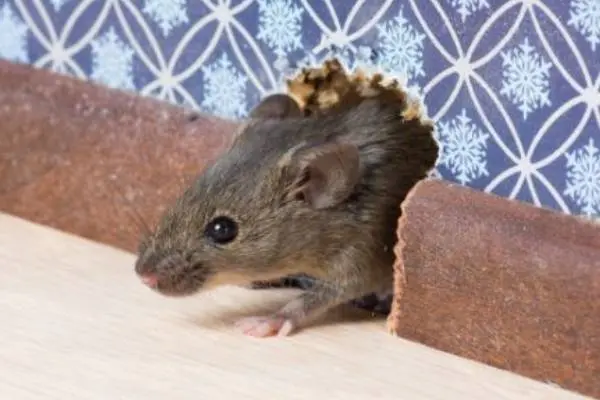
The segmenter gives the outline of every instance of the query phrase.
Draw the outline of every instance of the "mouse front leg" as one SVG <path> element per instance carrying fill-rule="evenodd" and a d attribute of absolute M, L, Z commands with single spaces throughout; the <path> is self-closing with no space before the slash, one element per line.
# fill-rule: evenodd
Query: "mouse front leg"
<path fill-rule="evenodd" d="M 240 320 L 235 324 L 244 334 L 257 337 L 286 336 L 290 334 L 301 326 L 318 317 L 335 307 L 366 295 L 371 292 L 379 291 L 384 287 L 391 285 L 391 267 L 378 269 L 372 262 L 357 263 L 358 257 L 350 261 L 351 255 L 347 254 L 343 261 L 331 268 L 328 279 L 315 281 L 313 286 L 291 301 L 278 311 L 269 316 L 249 317 Z"/>
<path fill-rule="evenodd" d="M 246 317 L 240 320 L 236 323 L 237 328 L 247 335 L 257 337 L 282 336 L 287 336 L 297 329 L 301 325 L 318 316 L 335 306 L 345 302 L 346 296 L 338 288 L 328 287 L 322 284 L 318 284 L 289 302 L 283 308 L 271 315 L 267 316 Z"/>

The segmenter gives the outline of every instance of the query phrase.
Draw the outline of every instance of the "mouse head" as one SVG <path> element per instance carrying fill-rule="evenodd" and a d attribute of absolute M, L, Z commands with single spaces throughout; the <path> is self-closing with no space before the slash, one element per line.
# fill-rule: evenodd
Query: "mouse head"
<path fill-rule="evenodd" d="M 257 106 L 229 150 L 204 171 L 183 193 L 163 215 L 154 232 L 141 240 L 135 271 L 144 283 L 165 295 L 174 296 L 188 295 L 223 284 L 246 285 L 253 281 L 275 279 L 291 273 L 306 271 L 299 268 L 318 252 L 326 231 L 341 232 L 330 217 L 332 212 L 351 195 L 359 178 L 359 150 L 353 145 L 324 138 L 323 134 L 312 133 L 323 129 L 322 121 L 316 118 L 303 118 L 295 102 L 286 96 L 276 95 L 266 99 Z"/>

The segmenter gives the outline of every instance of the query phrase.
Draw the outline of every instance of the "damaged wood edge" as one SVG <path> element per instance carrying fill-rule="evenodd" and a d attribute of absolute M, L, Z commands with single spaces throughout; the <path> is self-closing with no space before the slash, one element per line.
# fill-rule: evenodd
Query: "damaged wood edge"
<path fill-rule="evenodd" d="M 320 65 L 307 66 L 302 68 L 296 73 L 286 79 L 286 94 L 297 103 L 300 109 L 307 115 L 313 112 L 325 113 L 335 107 L 352 108 L 362 101 L 371 98 L 376 98 L 393 103 L 397 102 L 401 109 L 400 113 L 403 119 L 407 121 L 417 120 L 425 126 L 433 126 L 433 122 L 426 114 L 425 107 L 420 97 L 409 93 L 404 84 L 398 79 L 381 70 L 373 71 L 369 73 L 359 68 L 351 71 L 342 64 L 336 57 L 324 60 Z"/>
<path fill-rule="evenodd" d="M 407 244 L 405 237 L 403 235 L 409 222 L 409 217 L 408 213 L 409 205 L 419 188 L 424 185 L 430 178 L 425 178 L 414 185 L 400 205 L 401 215 L 398 220 L 397 229 L 397 242 L 394 248 L 394 252 L 396 259 L 393 266 L 393 297 L 390 312 L 386 319 L 386 328 L 387 332 L 395 336 L 399 336 L 402 316 L 402 307 L 403 297 L 408 285 L 404 256 L 404 250 Z"/>

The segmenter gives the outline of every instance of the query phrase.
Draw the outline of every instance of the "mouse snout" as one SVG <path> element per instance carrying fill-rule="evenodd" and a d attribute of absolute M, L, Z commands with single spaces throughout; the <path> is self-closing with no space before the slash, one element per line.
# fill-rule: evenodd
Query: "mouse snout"
<path fill-rule="evenodd" d="M 202 268 L 200 263 L 194 264 L 192 256 L 177 252 L 171 252 L 159 254 L 155 253 L 145 254 L 138 259 L 135 266 L 135 272 L 143 285 L 163 295 L 179 297 L 195 293 L 201 289 L 206 281 L 206 271 Z"/>
<path fill-rule="evenodd" d="M 144 284 L 149 287 L 153 288 L 157 287 L 158 283 L 158 278 L 156 274 L 148 273 L 140 275 L 140 278 L 143 284 Z"/>
<path fill-rule="evenodd" d="M 138 260 L 135 266 L 135 270 L 142 283 L 152 288 L 156 288 L 162 279 L 176 274 L 180 271 L 185 268 L 185 259 L 178 254 L 171 254 L 161 257 L 157 257 L 153 256 Z"/>

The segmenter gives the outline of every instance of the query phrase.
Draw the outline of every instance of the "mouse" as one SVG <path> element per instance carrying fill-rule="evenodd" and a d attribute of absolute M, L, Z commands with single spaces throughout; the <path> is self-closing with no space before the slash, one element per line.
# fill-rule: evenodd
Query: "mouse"
<path fill-rule="evenodd" d="M 263 99 L 240 125 L 228 149 L 195 177 L 160 217 L 154 228 L 140 239 L 135 265 L 135 272 L 143 284 L 162 296 L 181 297 L 201 293 L 225 285 L 250 287 L 258 282 L 276 281 L 291 276 L 309 276 L 312 282 L 285 305 L 269 313 L 241 318 L 234 325 L 242 334 L 255 337 L 287 336 L 302 329 L 331 309 L 373 293 L 390 294 L 393 290 L 394 247 L 401 203 L 411 188 L 434 168 L 440 150 L 433 134 L 434 127 L 417 119 L 405 119 L 402 115 L 406 103 L 385 101 L 376 97 L 366 98 L 351 108 L 333 108 L 326 113 L 305 116 L 294 99 L 286 94 L 274 94 Z"/>

